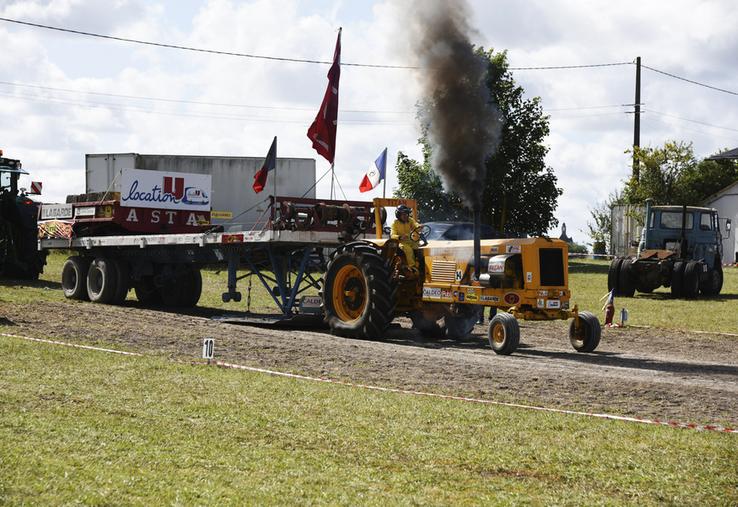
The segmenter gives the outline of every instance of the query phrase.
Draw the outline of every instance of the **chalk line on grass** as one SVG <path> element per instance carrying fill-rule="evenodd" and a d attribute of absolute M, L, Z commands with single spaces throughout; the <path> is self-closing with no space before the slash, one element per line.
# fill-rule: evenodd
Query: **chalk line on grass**
<path fill-rule="evenodd" d="M 515 403 L 420 391 L 355 383 L 320 377 L 315 377 L 219 361 L 213 361 L 215 365 L 224 368 L 241 370 L 281 377 L 314 382 L 318 382 L 375 391 L 415 396 L 459 401 L 537 411 L 542 412 L 579 416 L 618 421 L 670 427 L 682 429 L 691 429 L 699 431 L 711 431 L 725 433 L 738 434 L 738 429 L 712 424 L 701 425 L 693 423 L 686 423 L 675 421 L 634 417 L 611 414 L 579 411 Z M 33 342 L 64 346 L 73 348 L 138 357 L 148 357 L 144 354 L 53 340 L 29 337 L 1 332 L 0 336 L 20 339 Z M 169 360 L 176 363 L 183 361 Z M 159 357 L 151 355 L 149 357 Z"/>

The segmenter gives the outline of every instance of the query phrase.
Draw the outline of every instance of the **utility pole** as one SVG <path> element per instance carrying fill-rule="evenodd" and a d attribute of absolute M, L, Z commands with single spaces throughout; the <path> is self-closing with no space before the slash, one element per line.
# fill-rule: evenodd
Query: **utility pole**
<path fill-rule="evenodd" d="M 633 152 L 632 176 L 635 181 L 639 181 L 639 173 L 640 171 L 637 150 L 640 146 L 640 136 L 641 88 L 641 58 L 639 55 L 636 59 L 636 72 L 634 114 L 634 129 Z"/>

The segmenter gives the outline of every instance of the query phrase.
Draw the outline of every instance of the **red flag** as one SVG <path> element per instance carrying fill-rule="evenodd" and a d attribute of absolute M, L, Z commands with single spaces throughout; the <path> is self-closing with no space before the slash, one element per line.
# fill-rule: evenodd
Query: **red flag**
<path fill-rule="evenodd" d="M 334 162 L 336 133 L 337 129 L 338 101 L 338 96 L 340 72 L 341 30 L 340 28 L 335 48 L 333 62 L 327 75 L 329 81 L 318 115 L 308 130 L 307 135 L 312 142 L 315 150 L 332 164 Z"/>
<path fill-rule="evenodd" d="M 276 168 L 277 137 L 275 136 L 270 148 L 268 154 L 262 167 L 255 175 L 254 178 L 253 188 L 256 193 L 261 192 L 266 184 L 268 172 Z"/>

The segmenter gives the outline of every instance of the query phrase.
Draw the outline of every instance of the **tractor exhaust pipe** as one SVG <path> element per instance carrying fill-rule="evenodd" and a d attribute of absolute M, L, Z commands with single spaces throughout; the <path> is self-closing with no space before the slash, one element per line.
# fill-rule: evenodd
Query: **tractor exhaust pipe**
<path fill-rule="evenodd" d="M 473 245 L 474 263 L 474 275 L 476 280 L 479 280 L 481 269 L 481 220 L 481 209 L 475 209 L 473 213 L 474 217 L 474 241 Z"/>

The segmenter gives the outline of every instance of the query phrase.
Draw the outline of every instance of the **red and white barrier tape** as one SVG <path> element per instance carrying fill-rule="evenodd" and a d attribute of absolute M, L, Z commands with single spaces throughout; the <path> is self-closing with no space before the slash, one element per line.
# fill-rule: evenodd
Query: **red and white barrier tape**
<path fill-rule="evenodd" d="M 215 365 L 224 368 L 241 370 L 300 380 L 325 383 L 368 390 L 466 402 L 507 407 L 551 413 L 581 416 L 618 421 L 671 427 L 675 428 L 738 434 L 738 429 L 712 424 L 703 425 L 664 420 L 622 416 L 611 414 L 579 411 L 538 406 L 476 398 L 395 388 L 348 382 L 328 378 L 314 377 L 218 361 L 214 361 Z M 0 336 L 15 338 L 30 341 L 96 351 L 145 358 L 145 354 L 51 340 L 35 338 L 5 333 L 0 333 Z"/>

